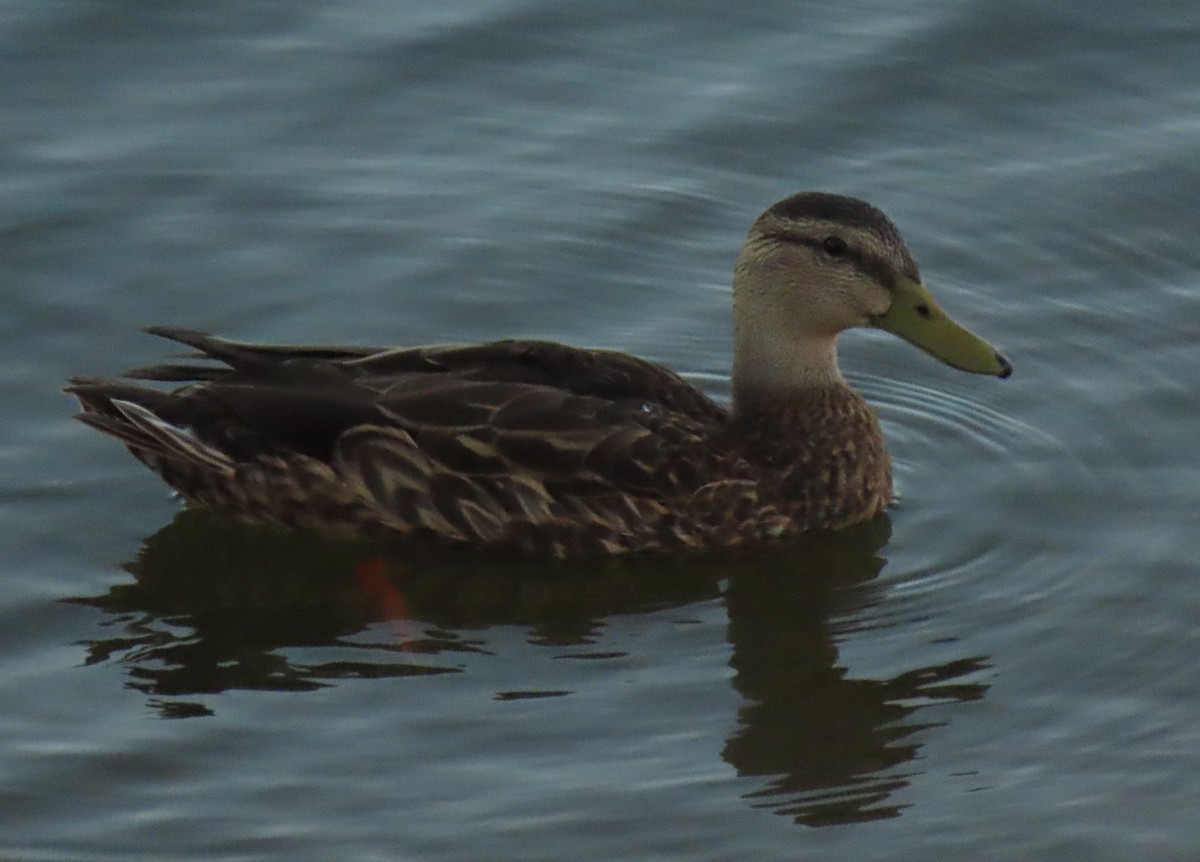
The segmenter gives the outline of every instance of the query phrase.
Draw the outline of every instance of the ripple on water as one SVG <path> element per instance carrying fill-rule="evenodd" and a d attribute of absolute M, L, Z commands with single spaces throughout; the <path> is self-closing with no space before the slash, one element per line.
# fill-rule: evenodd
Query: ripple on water
<path fill-rule="evenodd" d="M 896 492 L 893 539 L 884 553 L 889 560 L 878 581 L 888 589 L 890 600 L 870 607 L 848 625 L 854 629 L 875 629 L 901 624 L 954 602 L 953 595 L 972 596 L 1028 587 L 1028 579 L 1000 577 L 1014 568 L 1041 565 L 1042 589 L 1061 588 L 1062 570 L 1046 564 L 1041 550 L 1053 547 L 1052 538 L 1039 532 L 1041 520 L 1025 516 L 1031 506 L 1054 505 L 1030 493 L 1053 463 L 1057 482 L 1090 491 L 1097 480 L 1065 441 L 1044 429 L 1010 415 L 984 401 L 985 396 L 874 375 L 855 375 L 854 384 L 871 402 L 879 414 L 892 455 Z"/>

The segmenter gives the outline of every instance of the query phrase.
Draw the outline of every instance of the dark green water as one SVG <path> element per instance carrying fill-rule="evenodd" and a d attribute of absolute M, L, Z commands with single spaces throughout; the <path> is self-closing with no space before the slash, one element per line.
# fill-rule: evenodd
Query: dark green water
<path fill-rule="evenodd" d="M 0 404 L 0 856 L 6 860 L 253 859 L 1195 859 L 1200 852 L 1200 619 L 1196 384 L 1200 371 L 1200 11 L 1184 4 L 889 2 L 727 4 L 494 2 L 128 4 L 0 3 Z M 225 526 L 189 513 L 119 447 L 79 425 L 59 388 L 69 374 L 111 372 L 160 357 L 163 347 L 137 328 L 167 322 L 255 340 L 405 343 L 528 335 L 628 350 L 689 372 L 718 396 L 728 392 L 730 267 L 749 222 L 774 199 L 808 187 L 865 196 L 893 216 L 946 308 L 1008 352 L 1017 372 L 1006 382 L 962 376 L 889 337 L 855 332 L 843 339 L 843 368 L 879 409 L 895 461 L 899 500 L 887 519 L 839 537 L 741 558 L 545 568 L 408 557 Z"/>

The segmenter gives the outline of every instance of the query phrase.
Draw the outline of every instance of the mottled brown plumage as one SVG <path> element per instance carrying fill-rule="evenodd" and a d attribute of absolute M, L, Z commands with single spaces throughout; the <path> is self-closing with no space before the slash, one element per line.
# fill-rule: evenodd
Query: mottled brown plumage
<path fill-rule="evenodd" d="M 741 545 L 804 530 L 834 529 L 868 519 L 890 503 L 889 460 L 875 415 L 838 374 L 832 338 L 847 325 L 884 325 L 900 283 L 915 279 L 917 270 L 890 221 L 861 201 L 811 193 L 782 201 L 757 221 L 735 270 L 735 403 L 722 408 L 671 370 L 624 354 L 535 341 L 502 341 L 467 347 L 368 348 L 332 346 L 269 346 L 235 342 L 188 330 L 157 328 L 148 331 L 191 346 L 217 364 L 186 362 L 135 369 L 120 379 L 76 378 L 69 388 L 83 406 L 80 420 L 118 439 L 190 501 L 247 520 L 352 537 L 406 537 L 551 557 Z M 185 384 L 170 392 L 139 384 L 136 379 Z"/>

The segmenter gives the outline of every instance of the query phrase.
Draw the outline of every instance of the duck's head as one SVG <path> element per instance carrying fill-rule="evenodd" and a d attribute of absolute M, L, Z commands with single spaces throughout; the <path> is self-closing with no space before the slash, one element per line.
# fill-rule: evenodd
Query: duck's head
<path fill-rule="evenodd" d="M 840 380 L 835 349 L 836 334 L 851 327 L 873 327 L 890 331 L 949 365 L 968 372 L 1008 377 L 1013 367 L 1002 353 L 952 320 L 936 302 L 921 281 L 918 268 L 894 225 L 881 211 L 859 199 L 809 191 L 788 197 L 769 208 L 753 225 L 735 266 L 734 291 L 735 350 L 734 391 L 774 391 Z"/>

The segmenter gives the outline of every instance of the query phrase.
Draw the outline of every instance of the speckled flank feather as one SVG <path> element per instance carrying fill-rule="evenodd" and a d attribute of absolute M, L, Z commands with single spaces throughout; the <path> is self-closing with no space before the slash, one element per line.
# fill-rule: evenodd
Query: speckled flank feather
<path fill-rule="evenodd" d="M 77 379 L 71 388 L 85 408 L 80 419 L 117 438 L 189 500 L 245 519 L 348 536 L 417 536 L 479 547 L 558 557 L 737 544 L 805 529 L 835 527 L 870 517 L 887 504 L 886 459 L 877 425 L 868 407 L 849 388 L 819 393 L 773 417 L 749 415 L 732 424 L 725 410 L 667 369 L 620 354 L 518 340 L 463 348 L 432 347 L 385 351 L 329 348 L 290 351 L 229 342 L 190 332 L 159 330 L 228 363 L 226 367 L 167 365 L 135 370 L 141 379 L 200 380 L 169 393 L 123 381 Z M 856 439 L 837 441 L 850 426 Z"/>

